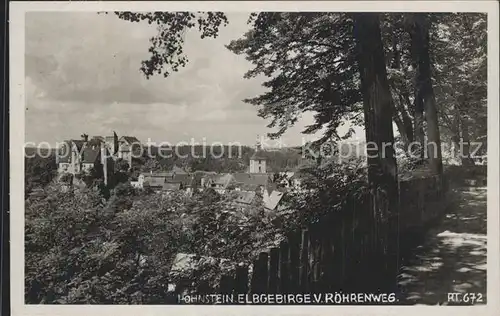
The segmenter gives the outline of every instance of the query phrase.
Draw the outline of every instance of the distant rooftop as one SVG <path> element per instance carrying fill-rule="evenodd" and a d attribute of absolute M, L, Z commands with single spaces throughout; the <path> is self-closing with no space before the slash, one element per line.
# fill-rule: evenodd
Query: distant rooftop
<path fill-rule="evenodd" d="M 137 143 L 135 144 L 140 144 L 140 142 L 136 137 L 132 136 L 123 136 L 119 138 L 125 140 L 128 144 Z"/>
<path fill-rule="evenodd" d="M 249 158 L 252 160 L 267 160 L 268 158 L 266 156 L 264 151 L 262 150 L 256 150 L 252 156 Z"/>

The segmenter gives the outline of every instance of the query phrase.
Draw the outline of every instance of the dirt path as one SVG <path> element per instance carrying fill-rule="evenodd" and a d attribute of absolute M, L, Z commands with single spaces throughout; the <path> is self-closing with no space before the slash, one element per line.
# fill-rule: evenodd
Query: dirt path
<path fill-rule="evenodd" d="M 474 293 L 476 300 L 481 296 L 483 305 L 486 303 L 486 248 L 487 240 L 486 231 L 487 223 L 486 218 L 487 214 L 486 199 L 487 187 L 466 187 L 455 190 L 453 194 L 456 198 L 455 206 L 448 212 L 440 224 L 428 232 L 425 243 L 417 248 L 415 254 L 403 268 L 399 278 L 399 282 L 405 298 L 403 303 L 410 304 L 435 305 L 437 304 L 453 305 L 453 302 L 448 302 L 448 293 Z M 472 294 L 467 294 L 470 302 Z"/>

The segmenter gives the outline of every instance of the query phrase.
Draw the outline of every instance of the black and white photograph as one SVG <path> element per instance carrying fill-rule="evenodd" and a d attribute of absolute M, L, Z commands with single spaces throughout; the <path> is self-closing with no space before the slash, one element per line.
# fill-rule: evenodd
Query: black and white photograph
<path fill-rule="evenodd" d="M 185 306 L 208 312 L 202 305 L 231 305 L 235 314 L 243 305 L 297 308 L 328 306 L 328 315 L 343 305 L 354 309 L 370 306 L 456 306 L 464 315 L 474 313 L 461 306 L 481 307 L 486 316 L 498 311 L 498 3 L 492 1 L 432 2 L 418 8 L 407 1 L 381 2 L 379 6 L 331 1 L 305 3 L 267 2 L 172 3 L 172 10 L 166 2 L 68 3 L 50 4 L 11 3 L 17 10 L 11 23 L 12 57 L 22 66 L 12 66 L 11 86 L 22 85 L 11 93 L 11 192 L 12 260 L 12 295 L 21 306 L 70 305 L 172 305 L 180 314 Z"/>

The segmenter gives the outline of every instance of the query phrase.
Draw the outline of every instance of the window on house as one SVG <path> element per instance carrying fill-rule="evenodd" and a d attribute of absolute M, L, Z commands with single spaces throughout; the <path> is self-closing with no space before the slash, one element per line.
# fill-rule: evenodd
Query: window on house
<path fill-rule="evenodd" d="M 260 165 L 259 167 L 259 173 L 260 173 L 262 168 L 261 167 Z"/>

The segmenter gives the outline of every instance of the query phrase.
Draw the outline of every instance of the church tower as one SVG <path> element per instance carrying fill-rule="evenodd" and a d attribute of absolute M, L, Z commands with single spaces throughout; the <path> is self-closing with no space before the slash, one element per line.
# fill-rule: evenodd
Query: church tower
<path fill-rule="evenodd" d="M 258 136 L 257 140 L 254 153 L 251 157 L 250 160 L 250 164 L 249 173 L 253 174 L 257 174 L 266 173 L 266 166 L 267 158 L 264 154 L 260 140 Z"/>

